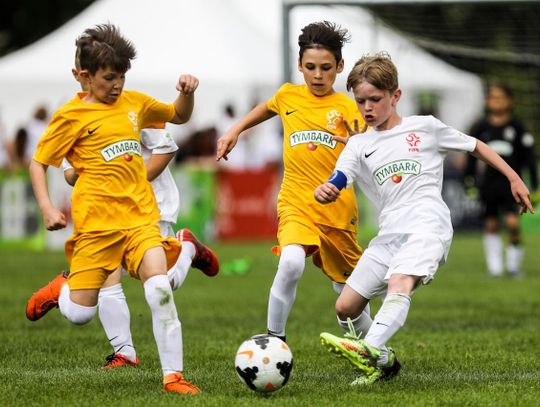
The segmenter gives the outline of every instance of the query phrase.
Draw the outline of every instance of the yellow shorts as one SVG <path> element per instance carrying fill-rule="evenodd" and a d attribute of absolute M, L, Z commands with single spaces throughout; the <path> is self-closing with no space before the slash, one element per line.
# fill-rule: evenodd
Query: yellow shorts
<path fill-rule="evenodd" d="M 80 289 L 90 289 L 101 288 L 108 275 L 122 265 L 127 272 L 134 278 L 139 278 L 138 269 L 145 253 L 148 249 L 160 246 L 164 247 L 168 270 L 176 263 L 181 250 L 181 244 L 174 238 L 161 236 L 158 224 L 154 224 L 128 229 L 82 233 L 71 236 L 65 244 L 66 257 L 70 266 L 70 274 L 68 280 L 69 287 L 73 290 Z"/>
<path fill-rule="evenodd" d="M 362 249 L 358 244 L 355 232 L 330 227 L 314 223 L 306 217 L 298 215 L 289 215 L 284 218 L 279 220 L 278 233 L 278 238 L 279 246 L 273 248 L 273 253 L 279 255 L 282 247 L 292 244 L 303 245 L 306 249 L 307 256 L 312 256 L 314 264 L 318 267 L 332 280 L 339 283 L 344 283 L 355 267 L 362 253 Z"/>

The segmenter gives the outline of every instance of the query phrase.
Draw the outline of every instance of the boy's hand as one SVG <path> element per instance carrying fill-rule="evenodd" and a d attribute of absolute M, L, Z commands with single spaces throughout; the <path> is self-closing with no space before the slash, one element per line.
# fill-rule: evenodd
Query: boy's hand
<path fill-rule="evenodd" d="M 334 185 L 328 182 L 326 182 L 316 188 L 314 192 L 314 196 L 317 201 L 322 204 L 327 204 L 336 201 L 340 194 L 340 190 Z"/>
<path fill-rule="evenodd" d="M 198 86 L 199 82 L 199 80 L 195 77 L 191 75 L 187 74 L 182 74 L 184 75 L 181 75 L 178 82 L 176 86 L 176 89 L 181 93 L 185 95 L 189 95 L 193 93 L 194 93 Z"/>
<path fill-rule="evenodd" d="M 216 161 L 218 161 L 222 158 L 228 161 L 228 153 L 230 153 L 235 146 L 237 142 L 239 135 L 231 131 L 227 131 L 224 135 L 217 140 L 217 144 Z"/>
<path fill-rule="evenodd" d="M 520 214 L 524 214 L 528 211 L 532 214 L 534 214 L 534 208 L 531 203 L 529 191 L 526 186 L 520 178 L 518 178 L 511 181 L 510 183 L 512 195 L 513 195 L 515 200 L 521 207 Z"/>
<path fill-rule="evenodd" d="M 53 207 L 43 212 L 43 217 L 45 226 L 47 230 L 52 231 L 61 229 L 66 227 L 67 223 L 65 215 L 59 210 Z"/>
<path fill-rule="evenodd" d="M 353 136 L 357 134 L 364 133 L 367 129 L 367 124 L 364 124 L 363 128 L 360 131 L 359 126 L 358 118 L 353 121 L 353 127 L 351 127 L 347 121 L 348 120 L 343 119 L 343 123 L 348 133 L 347 137 L 336 136 L 332 136 L 332 139 L 341 143 L 346 144 L 351 136 Z"/>

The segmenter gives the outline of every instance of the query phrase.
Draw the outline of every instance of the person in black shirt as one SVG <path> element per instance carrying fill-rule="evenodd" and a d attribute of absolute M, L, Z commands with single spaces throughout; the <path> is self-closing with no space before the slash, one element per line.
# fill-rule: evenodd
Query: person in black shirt
<path fill-rule="evenodd" d="M 484 247 L 488 271 L 491 276 L 501 276 L 504 270 L 503 259 L 503 242 L 499 232 L 499 217 L 501 214 L 509 234 L 509 244 L 506 250 L 506 269 L 511 276 L 520 277 L 523 252 L 518 214 L 518 207 L 513 198 L 508 182 L 503 175 L 491 167 L 487 167 L 482 171 L 477 171 L 477 163 L 474 157 L 470 156 L 465 173 L 465 187 L 470 189 L 478 185 L 481 200 L 485 209 L 485 224 Z M 533 149 L 534 139 L 532 135 L 526 131 L 525 125 L 513 116 L 513 91 L 503 82 L 493 82 L 487 87 L 486 102 L 486 117 L 475 124 L 469 134 L 483 141 L 496 151 L 521 177 L 522 168 L 528 168 L 530 175 L 531 199 L 533 205 L 537 204 L 538 196 L 538 178 L 536 162 Z"/>

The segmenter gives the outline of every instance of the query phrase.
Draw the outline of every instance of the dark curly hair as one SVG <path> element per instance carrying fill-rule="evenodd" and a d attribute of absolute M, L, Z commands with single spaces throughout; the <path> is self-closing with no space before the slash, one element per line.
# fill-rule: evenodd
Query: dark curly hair
<path fill-rule="evenodd" d="M 341 61 L 342 57 L 341 51 L 344 44 L 345 43 L 350 41 L 350 36 L 348 30 L 340 27 L 339 25 L 326 21 L 310 23 L 302 29 L 302 34 L 298 37 L 299 53 L 300 62 L 306 49 L 319 48 L 325 49 L 331 52 L 334 56 L 337 64 Z"/>

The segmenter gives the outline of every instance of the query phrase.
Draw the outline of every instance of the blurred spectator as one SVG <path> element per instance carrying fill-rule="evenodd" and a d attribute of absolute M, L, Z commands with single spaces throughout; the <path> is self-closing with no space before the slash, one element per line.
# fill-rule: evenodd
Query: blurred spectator
<path fill-rule="evenodd" d="M 48 113 L 47 109 L 43 106 L 39 106 L 34 113 L 33 117 L 29 122 L 26 127 L 27 135 L 27 139 L 26 146 L 24 154 L 25 161 L 29 163 L 33 156 L 40 138 L 45 130 L 47 126 L 49 120 Z"/>
<path fill-rule="evenodd" d="M 13 140 L 11 151 L 11 169 L 17 171 L 23 169 L 27 169 L 29 162 L 30 161 L 26 159 L 25 154 L 27 150 L 28 140 L 28 133 L 25 127 L 20 127 L 17 131 Z"/>
<path fill-rule="evenodd" d="M 179 149 L 174 160 L 178 163 L 188 160 L 195 159 L 199 161 L 210 161 L 215 164 L 216 145 L 217 135 L 215 127 L 211 127 L 205 129 L 199 130 L 190 135 L 184 142 L 180 144 Z"/>
<path fill-rule="evenodd" d="M 501 276 L 504 270 L 503 259 L 503 241 L 499 233 L 499 219 L 503 218 L 509 233 L 509 244 L 506 250 L 506 268 L 511 276 L 520 276 L 523 252 L 517 206 L 511 192 L 509 184 L 505 177 L 498 171 L 490 167 L 484 167 L 483 172 L 479 174 L 477 170 L 476 160 L 471 154 L 465 173 L 465 185 L 469 192 L 475 191 L 477 186 L 485 211 L 485 224 L 484 247 L 488 271 L 491 276 Z M 538 202 L 538 176 L 533 146 L 534 138 L 526 129 L 523 123 L 514 116 L 513 109 L 514 105 L 513 92 L 507 84 L 500 82 L 493 82 L 488 86 L 486 96 L 486 117 L 477 122 L 470 131 L 470 135 L 480 139 L 491 147 L 520 175 L 525 166 L 530 172 L 531 201 L 535 206 Z"/>

